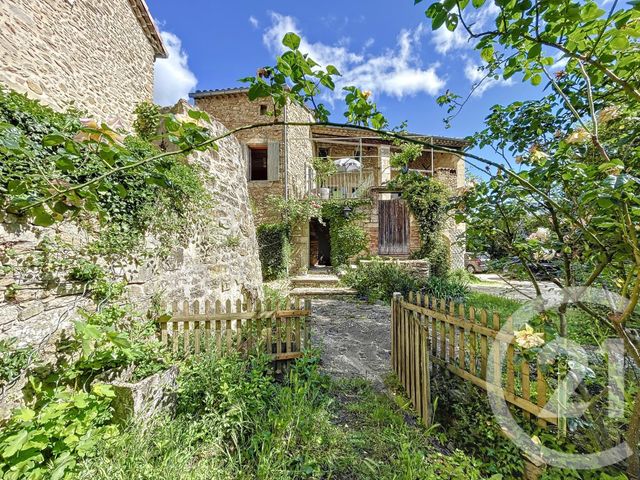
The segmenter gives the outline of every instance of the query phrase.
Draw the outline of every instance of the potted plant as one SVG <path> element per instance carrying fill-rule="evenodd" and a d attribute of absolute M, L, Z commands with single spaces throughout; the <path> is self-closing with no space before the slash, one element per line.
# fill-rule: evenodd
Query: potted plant
<path fill-rule="evenodd" d="M 322 200 L 329 200 L 331 191 L 327 186 L 323 186 L 328 179 L 337 172 L 337 167 L 331 159 L 330 157 L 317 157 L 312 160 L 312 165 L 316 174 L 316 184 L 318 187 L 318 192 Z"/>

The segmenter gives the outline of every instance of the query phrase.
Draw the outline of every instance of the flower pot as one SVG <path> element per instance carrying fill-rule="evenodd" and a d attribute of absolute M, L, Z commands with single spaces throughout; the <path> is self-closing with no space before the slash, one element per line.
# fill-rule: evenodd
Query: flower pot
<path fill-rule="evenodd" d="M 114 421 L 123 424 L 132 419 L 143 422 L 147 421 L 160 412 L 171 412 L 175 409 L 178 369 L 175 365 L 168 369 L 149 376 L 135 383 L 131 383 L 123 379 L 117 379 L 108 383 L 113 387 L 116 395 L 112 403 L 114 411 Z"/>

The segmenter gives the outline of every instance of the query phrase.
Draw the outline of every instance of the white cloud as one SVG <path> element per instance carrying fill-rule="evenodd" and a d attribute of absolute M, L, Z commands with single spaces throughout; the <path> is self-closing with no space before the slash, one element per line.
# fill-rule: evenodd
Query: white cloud
<path fill-rule="evenodd" d="M 193 90 L 197 83 L 197 79 L 193 72 L 189 69 L 188 62 L 188 57 L 186 53 L 182 48 L 182 43 L 179 37 L 170 32 L 162 31 L 161 35 L 168 53 L 168 58 L 164 59 L 158 59 L 155 61 L 154 72 L 155 73 L 153 98 L 155 103 L 164 106 L 169 106 L 175 104 L 180 98 L 188 98 L 188 94 Z"/>
<path fill-rule="evenodd" d="M 477 64 L 467 58 L 464 70 L 465 76 L 472 84 L 474 88 L 472 95 L 480 98 L 487 90 L 496 86 L 509 86 L 513 84 L 512 78 L 505 80 L 501 78 L 496 79 L 492 76 L 487 76 L 488 71 L 483 67 L 487 64 Z"/>
<path fill-rule="evenodd" d="M 259 26 L 259 22 L 257 18 L 252 15 L 249 18 L 249 22 L 254 28 L 258 28 Z"/>
<path fill-rule="evenodd" d="M 402 30 L 398 36 L 396 46 L 377 55 L 368 55 L 364 52 L 373 42 L 367 41 L 361 54 L 349 49 L 349 39 L 342 38 L 338 44 L 330 45 L 320 42 L 311 42 L 301 33 L 293 17 L 272 12 L 272 25 L 264 31 L 263 43 L 274 53 L 281 53 L 284 49 L 281 43 L 283 36 L 288 32 L 296 32 L 301 38 L 300 50 L 307 54 L 321 65 L 333 64 L 343 75 L 336 81 L 336 96 L 340 96 L 342 87 L 348 85 L 354 85 L 372 91 L 374 95 L 382 93 L 399 98 L 420 93 L 435 95 L 443 89 L 445 82 L 437 73 L 438 64 L 423 67 L 416 51 L 419 47 L 421 38 L 425 33 L 422 24 L 414 30 Z"/>
<path fill-rule="evenodd" d="M 432 41 L 435 45 L 436 50 L 441 54 L 445 54 L 451 50 L 469 48 L 473 46 L 469 41 L 470 37 L 461 23 L 457 28 L 453 31 L 449 30 L 444 26 L 433 32 Z M 465 21 L 470 28 L 474 33 L 482 31 L 488 28 L 494 21 L 499 11 L 499 9 L 493 1 L 491 1 L 480 9 L 465 14 Z"/>

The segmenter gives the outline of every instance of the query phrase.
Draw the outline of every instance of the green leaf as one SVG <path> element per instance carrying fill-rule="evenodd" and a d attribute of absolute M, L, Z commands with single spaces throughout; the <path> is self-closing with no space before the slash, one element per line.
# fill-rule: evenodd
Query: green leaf
<path fill-rule="evenodd" d="M 297 49 L 299 47 L 301 39 L 298 35 L 292 32 L 287 32 L 289 33 L 286 33 L 282 41 L 283 45 L 293 50 Z"/>
<path fill-rule="evenodd" d="M 115 397 L 115 393 L 111 385 L 103 384 L 98 383 L 98 384 L 93 385 L 92 390 L 95 395 L 103 397 L 111 398 Z"/>
<path fill-rule="evenodd" d="M 539 44 L 534 44 L 529 50 L 527 56 L 528 59 L 534 59 L 539 57 L 541 53 L 542 49 L 542 45 L 538 43 Z"/>
<path fill-rule="evenodd" d="M 16 434 L 11 436 L 4 441 L 4 444 L 9 445 L 3 450 L 2 455 L 5 459 L 13 456 L 22 449 L 23 446 L 29 438 L 29 431 L 25 430 L 22 430 Z"/>
<path fill-rule="evenodd" d="M 63 144 L 67 140 L 63 135 L 57 134 L 50 134 L 43 137 L 42 142 L 43 146 L 48 147 Z"/>
<path fill-rule="evenodd" d="M 43 206 L 38 206 L 33 209 L 34 219 L 34 224 L 40 226 L 47 227 L 52 225 L 55 221 L 53 217 L 46 210 Z"/>
<path fill-rule="evenodd" d="M 340 72 L 338 70 L 335 66 L 331 65 L 327 65 L 326 70 L 327 73 L 331 75 L 334 75 L 341 76 Z"/>
<path fill-rule="evenodd" d="M 490 45 L 481 50 L 481 58 L 487 62 L 491 62 L 493 60 L 494 54 L 494 50 L 493 46 Z"/>
<path fill-rule="evenodd" d="M 611 41 L 610 44 L 614 49 L 619 50 L 624 50 L 629 46 L 629 42 L 627 37 L 623 34 L 619 34 L 619 35 L 614 36 Z"/>
<path fill-rule="evenodd" d="M 483 6 L 486 0 L 472 0 L 472 4 L 475 8 L 479 8 Z"/>
<path fill-rule="evenodd" d="M 17 410 L 15 414 L 13 416 L 14 419 L 25 422 L 32 420 L 35 416 L 35 411 L 29 408 L 25 407 Z"/>
<path fill-rule="evenodd" d="M 531 81 L 532 85 L 536 86 L 540 84 L 542 81 L 542 77 L 540 74 L 536 74 L 531 77 Z"/>

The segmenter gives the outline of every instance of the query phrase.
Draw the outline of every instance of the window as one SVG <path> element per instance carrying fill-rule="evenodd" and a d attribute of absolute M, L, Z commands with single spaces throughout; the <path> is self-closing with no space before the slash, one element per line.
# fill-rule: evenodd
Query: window
<path fill-rule="evenodd" d="M 268 151 L 266 146 L 260 146 L 258 147 L 249 147 L 250 161 L 250 180 L 268 180 Z"/>
<path fill-rule="evenodd" d="M 330 156 L 330 152 L 329 148 L 325 147 L 319 147 L 318 150 L 318 157 L 321 158 L 327 158 Z"/>
<path fill-rule="evenodd" d="M 268 108 L 267 105 L 260 105 L 260 115 L 267 115 Z"/>

